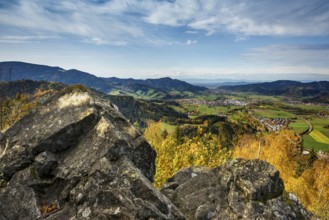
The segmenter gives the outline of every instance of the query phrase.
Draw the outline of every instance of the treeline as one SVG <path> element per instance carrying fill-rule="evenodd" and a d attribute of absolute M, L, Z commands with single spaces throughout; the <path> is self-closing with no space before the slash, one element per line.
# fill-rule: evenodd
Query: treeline
<path fill-rule="evenodd" d="M 191 138 L 179 133 L 179 129 L 172 133 L 162 131 L 161 124 L 154 122 L 149 122 L 147 129 L 145 131 L 144 136 L 156 151 L 157 152 L 156 165 L 157 169 L 155 177 L 155 185 L 159 187 L 170 177 L 181 168 L 192 166 L 209 166 L 214 167 L 220 165 L 228 159 L 231 158 L 231 149 L 227 148 L 221 146 L 220 139 L 218 136 L 204 131 L 201 126 L 195 126 L 197 133 Z"/>
<path fill-rule="evenodd" d="M 166 102 L 168 101 L 154 100 L 146 100 L 136 99 L 130 96 L 121 96 L 107 95 L 106 97 L 112 101 L 116 105 L 117 105 L 120 111 L 126 118 L 130 120 L 130 122 L 135 124 L 137 123 L 139 127 L 143 130 L 147 127 L 147 121 L 150 120 L 155 121 L 159 121 L 164 118 L 169 121 L 185 120 L 189 117 L 185 114 L 177 111 L 170 105 L 180 105 L 177 103 L 172 101 Z"/>
<path fill-rule="evenodd" d="M 64 88 L 65 86 L 64 84 L 55 82 L 40 81 L 24 80 L 20 80 L 16 81 L 0 81 L 0 97 L 3 98 L 13 98 L 18 94 L 29 94 L 33 95 L 39 91 L 58 91 Z"/>
<path fill-rule="evenodd" d="M 227 119 L 223 117 L 210 115 L 211 116 L 202 116 L 199 118 L 194 118 L 195 122 L 202 122 L 195 124 L 190 124 L 178 125 L 175 131 L 175 136 L 178 142 L 182 143 L 185 138 L 192 138 L 196 136 L 200 133 L 200 128 L 203 134 L 209 133 L 209 134 L 218 136 L 221 146 L 225 148 L 232 148 L 237 141 L 239 136 L 243 134 L 253 134 L 257 132 L 257 128 L 251 125 L 247 124 L 242 124 L 244 123 L 239 124 L 228 121 Z"/>
<path fill-rule="evenodd" d="M 156 163 L 157 171 L 155 178 L 155 182 L 156 186 L 160 186 L 179 169 L 189 166 L 218 166 L 231 157 L 233 148 L 238 141 L 240 136 L 244 134 L 255 135 L 258 128 L 242 123 L 234 123 L 229 121 L 224 117 L 209 115 L 205 115 L 190 120 L 193 120 L 199 124 L 191 124 L 177 125 L 176 130 L 170 133 L 165 129 L 163 129 L 161 123 L 153 122 L 149 122 L 147 128 L 144 133 L 144 136 L 157 152 L 157 159 Z"/>

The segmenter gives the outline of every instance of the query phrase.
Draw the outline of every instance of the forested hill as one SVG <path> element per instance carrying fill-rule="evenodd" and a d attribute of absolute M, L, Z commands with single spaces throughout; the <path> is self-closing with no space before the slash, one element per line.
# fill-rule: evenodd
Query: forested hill
<path fill-rule="evenodd" d="M 170 77 L 167 77 L 156 79 L 137 80 L 132 78 L 126 79 L 122 79 L 114 77 L 109 77 L 111 78 L 102 78 L 105 80 L 109 82 L 114 83 L 125 85 L 137 84 L 141 85 L 145 85 L 151 87 L 153 87 L 164 90 L 164 91 L 169 92 L 172 90 L 184 91 L 195 92 L 203 91 L 207 90 L 207 88 L 193 85 L 183 81 L 175 79 L 171 79 Z"/>
<path fill-rule="evenodd" d="M 161 99 L 182 97 L 188 93 L 194 93 L 206 90 L 206 88 L 192 85 L 183 81 L 169 78 L 151 79 L 144 80 L 128 79 L 122 79 L 113 77 L 109 78 L 102 78 L 88 73 L 73 69 L 68 70 L 58 67 L 53 67 L 42 65 L 33 64 L 21 62 L 0 62 L 0 69 L 3 76 L 8 75 L 11 71 L 11 80 L 20 80 L 24 79 L 37 80 L 42 80 L 52 82 L 60 82 L 68 85 L 77 84 L 82 84 L 90 88 L 106 93 L 116 92 L 116 94 L 121 94 L 132 95 L 137 97 L 153 99 Z"/>
<path fill-rule="evenodd" d="M 0 104 L 2 111 L 2 122 L 0 119 L 0 125 L 4 125 L 1 127 L 6 127 L 13 123 L 34 109 L 48 97 L 68 87 L 62 83 L 41 81 L 22 80 L 8 82 L 4 81 L 0 81 L 0 100 L 5 100 L 0 102 Z M 165 118 L 172 121 L 179 120 L 179 119 L 183 120 L 189 117 L 185 114 L 177 111 L 171 106 L 176 106 L 180 105 L 176 101 L 153 100 L 148 100 L 136 99 L 130 96 L 119 96 L 109 95 L 98 92 L 98 95 L 103 96 L 104 99 L 108 99 L 115 104 L 127 119 L 136 126 L 138 126 L 141 130 L 147 127 L 147 121 L 151 120 L 154 121 L 159 121 Z M 82 85 L 76 85 L 77 89 Z"/>
<path fill-rule="evenodd" d="M 55 82 L 40 81 L 26 80 L 18 80 L 16 81 L 8 81 L 10 82 L 4 81 L 0 81 L 0 98 L 4 98 L 8 97 L 13 98 L 17 95 L 20 94 L 28 94 L 33 95 L 37 93 L 39 91 L 46 91 L 53 92 L 58 91 L 66 87 L 64 84 Z"/>
<path fill-rule="evenodd" d="M 105 82 L 97 77 L 91 74 L 77 70 L 73 69 L 69 70 L 65 70 L 59 67 L 49 67 L 51 66 L 33 64 L 21 62 L 1 62 L 0 65 L 3 75 L 8 75 L 11 69 L 11 81 L 18 80 L 27 79 L 40 81 L 41 80 L 52 82 L 60 82 L 68 85 L 77 84 L 82 84 L 100 91 L 104 92 L 108 92 L 110 88 L 109 84 Z"/>
<path fill-rule="evenodd" d="M 245 92 L 256 93 L 264 95 L 281 95 L 297 97 L 314 97 L 320 95 L 324 95 L 329 93 L 329 82 L 327 81 L 312 82 L 308 83 L 303 83 L 296 81 L 283 80 L 279 80 L 279 81 L 260 83 L 244 85 L 231 86 L 227 86 L 219 87 L 220 89 L 237 92 Z"/>

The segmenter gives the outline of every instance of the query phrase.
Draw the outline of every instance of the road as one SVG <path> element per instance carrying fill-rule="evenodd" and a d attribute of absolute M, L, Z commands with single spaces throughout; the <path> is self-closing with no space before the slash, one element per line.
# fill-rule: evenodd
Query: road
<path fill-rule="evenodd" d="M 307 120 L 303 118 L 299 118 L 305 121 L 309 126 L 309 129 L 305 132 L 302 133 L 301 136 L 306 135 L 312 132 L 313 128 L 312 124 Z"/>

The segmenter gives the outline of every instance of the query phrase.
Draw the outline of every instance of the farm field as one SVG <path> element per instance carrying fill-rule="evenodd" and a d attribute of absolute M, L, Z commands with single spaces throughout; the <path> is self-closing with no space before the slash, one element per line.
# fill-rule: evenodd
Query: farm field
<path fill-rule="evenodd" d="M 329 110 L 328 106 L 320 105 L 304 105 L 298 104 L 300 105 L 289 105 L 293 107 L 297 107 L 307 110 L 315 110 L 322 111 Z"/>
<path fill-rule="evenodd" d="M 198 115 L 212 115 L 221 114 L 225 114 L 229 111 L 235 109 L 240 108 L 242 107 L 236 106 L 229 107 L 225 106 L 213 106 L 213 107 L 205 105 L 191 105 L 185 104 L 184 103 L 183 108 L 179 107 L 173 107 L 177 110 L 181 111 L 182 113 L 183 109 L 185 109 L 189 111 L 192 111 L 197 112 Z"/>
<path fill-rule="evenodd" d="M 296 119 L 296 120 L 290 123 L 289 126 L 291 128 L 297 133 L 300 134 L 308 130 L 309 129 L 309 125 L 302 119 Z"/>
<path fill-rule="evenodd" d="M 313 124 L 314 130 L 318 130 L 322 132 L 322 133 L 328 137 L 329 137 L 329 128 L 326 128 L 324 127 L 329 125 L 329 119 L 318 118 L 314 118 L 309 121 Z"/>
<path fill-rule="evenodd" d="M 315 130 L 311 132 L 310 135 L 312 138 L 318 142 L 326 144 L 329 144 L 329 138 L 322 133 L 322 132 L 318 130 Z"/>
<path fill-rule="evenodd" d="M 272 119 L 279 118 L 288 118 L 291 122 L 288 127 L 296 132 L 296 133 L 301 134 L 309 129 L 309 125 L 306 121 L 298 117 L 303 117 L 312 124 L 313 132 L 303 136 L 303 146 L 308 149 L 313 149 L 317 151 L 321 150 L 329 152 L 329 128 L 324 127 L 329 125 L 329 119 L 319 118 L 316 116 L 317 112 L 328 111 L 328 106 L 324 105 L 308 104 L 300 104 L 294 105 L 285 103 L 281 97 L 244 94 L 211 94 L 207 95 L 199 95 L 194 97 L 194 99 L 205 100 L 228 99 L 232 99 L 244 101 L 247 100 L 252 100 L 250 105 L 246 106 L 246 108 L 239 106 L 209 106 L 205 104 L 193 104 L 181 102 L 181 106 L 172 106 L 175 110 L 186 113 L 188 112 L 191 119 L 200 115 L 227 115 L 229 121 L 232 121 L 236 123 L 243 122 L 248 123 L 247 118 L 245 121 L 246 114 L 238 110 L 246 109 L 251 112 L 250 116 L 254 116 L 257 118 L 268 118 Z M 299 108 L 308 111 L 297 111 L 293 108 Z M 169 128 L 167 132 L 173 131 L 173 128 Z M 258 103 L 254 101 L 258 99 L 259 105 Z"/>
<path fill-rule="evenodd" d="M 251 95 L 246 96 L 251 99 L 255 99 L 265 101 L 277 102 L 281 101 L 281 98 L 279 97 L 273 96 L 259 95 L 253 94 L 249 94 Z M 240 94 L 243 95 L 243 93 Z"/>
<path fill-rule="evenodd" d="M 263 108 L 265 109 L 255 109 L 254 112 L 258 115 L 265 118 L 292 118 L 296 117 L 295 115 L 286 111 L 281 110 L 267 109 Z"/>
<path fill-rule="evenodd" d="M 308 149 L 313 149 L 317 151 L 322 150 L 328 152 L 329 152 L 329 128 L 325 128 L 325 126 L 329 125 L 329 119 L 318 118 L 314 118 L 310 120 L 310 121 L 313 127 L 313 131 L 310 134 L 303 136 L 303 146 Z"/>
<path fill-rule="evenodd" d="M 303 135 L 303 147 L 310 150 L 315 149 L 313 150 L 318 151 L 323 150 L 321 151 L 329 152 L 329 145 L 327 144 L 322 143 L 318 142 L 315 140 L 309 135 L 305 135 L 304 137 Z"/>

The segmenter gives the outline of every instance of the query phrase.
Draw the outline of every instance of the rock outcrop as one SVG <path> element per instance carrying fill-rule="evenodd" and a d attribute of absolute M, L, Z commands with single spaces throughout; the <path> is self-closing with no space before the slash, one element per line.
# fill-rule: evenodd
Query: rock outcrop
<path fill-rule="evenodd" d="M 161 192 L 167 196 L 188 219 L 259 219 L 310 219 L 314 218 L 300 203 L 295 195 L 289 193 L 284 190 L 284 184 L 279 176 L 279 172 L 271 165 L 261 160 L 250 160 L 236 159 L 226 163 L 219 167 L 212 169 L 204 167 L 190 167 L 179 171 L 171 178 L 167 180 L 166 184 L 162 187 Z"/>
<path fill-rule="evenodd" d="M 155 171 L 155 160 L 156 154 L 144 138 L 121 114 L 114 105 L 107 100 L 82 87 L 76 86 L 67 89 L 53 97 L 43 105 L 11 127 L 1 135 L 0 144 L 0 219 L 8 220 L 25 219 L 149 219 L 185 219 L 177 208 L 151 184 Z"/>
<path fill-rule="evenodd" d="M 82 87 L 69 87 L 51 98 L 43 105 L 0 134 L 0 220 L 50 219 L 48 220 L 102 219 L 165 219 L 179 220 L 188 219 L 297 219 L 301 218 L 308 219 L 312 217 L 300 204 L 294 195 L 286 193 L 281 179 L 277 170 L 265 162 L 259 161 L 233 160 L 220 167 L 212 169 L 199 167 L 192 167 L 184 169 L 168 180 L 160 192 L 151 184 L 155 171 L 155 152 L 140 133 L 125 119 L 115 106 L 105 98 Z"/>

